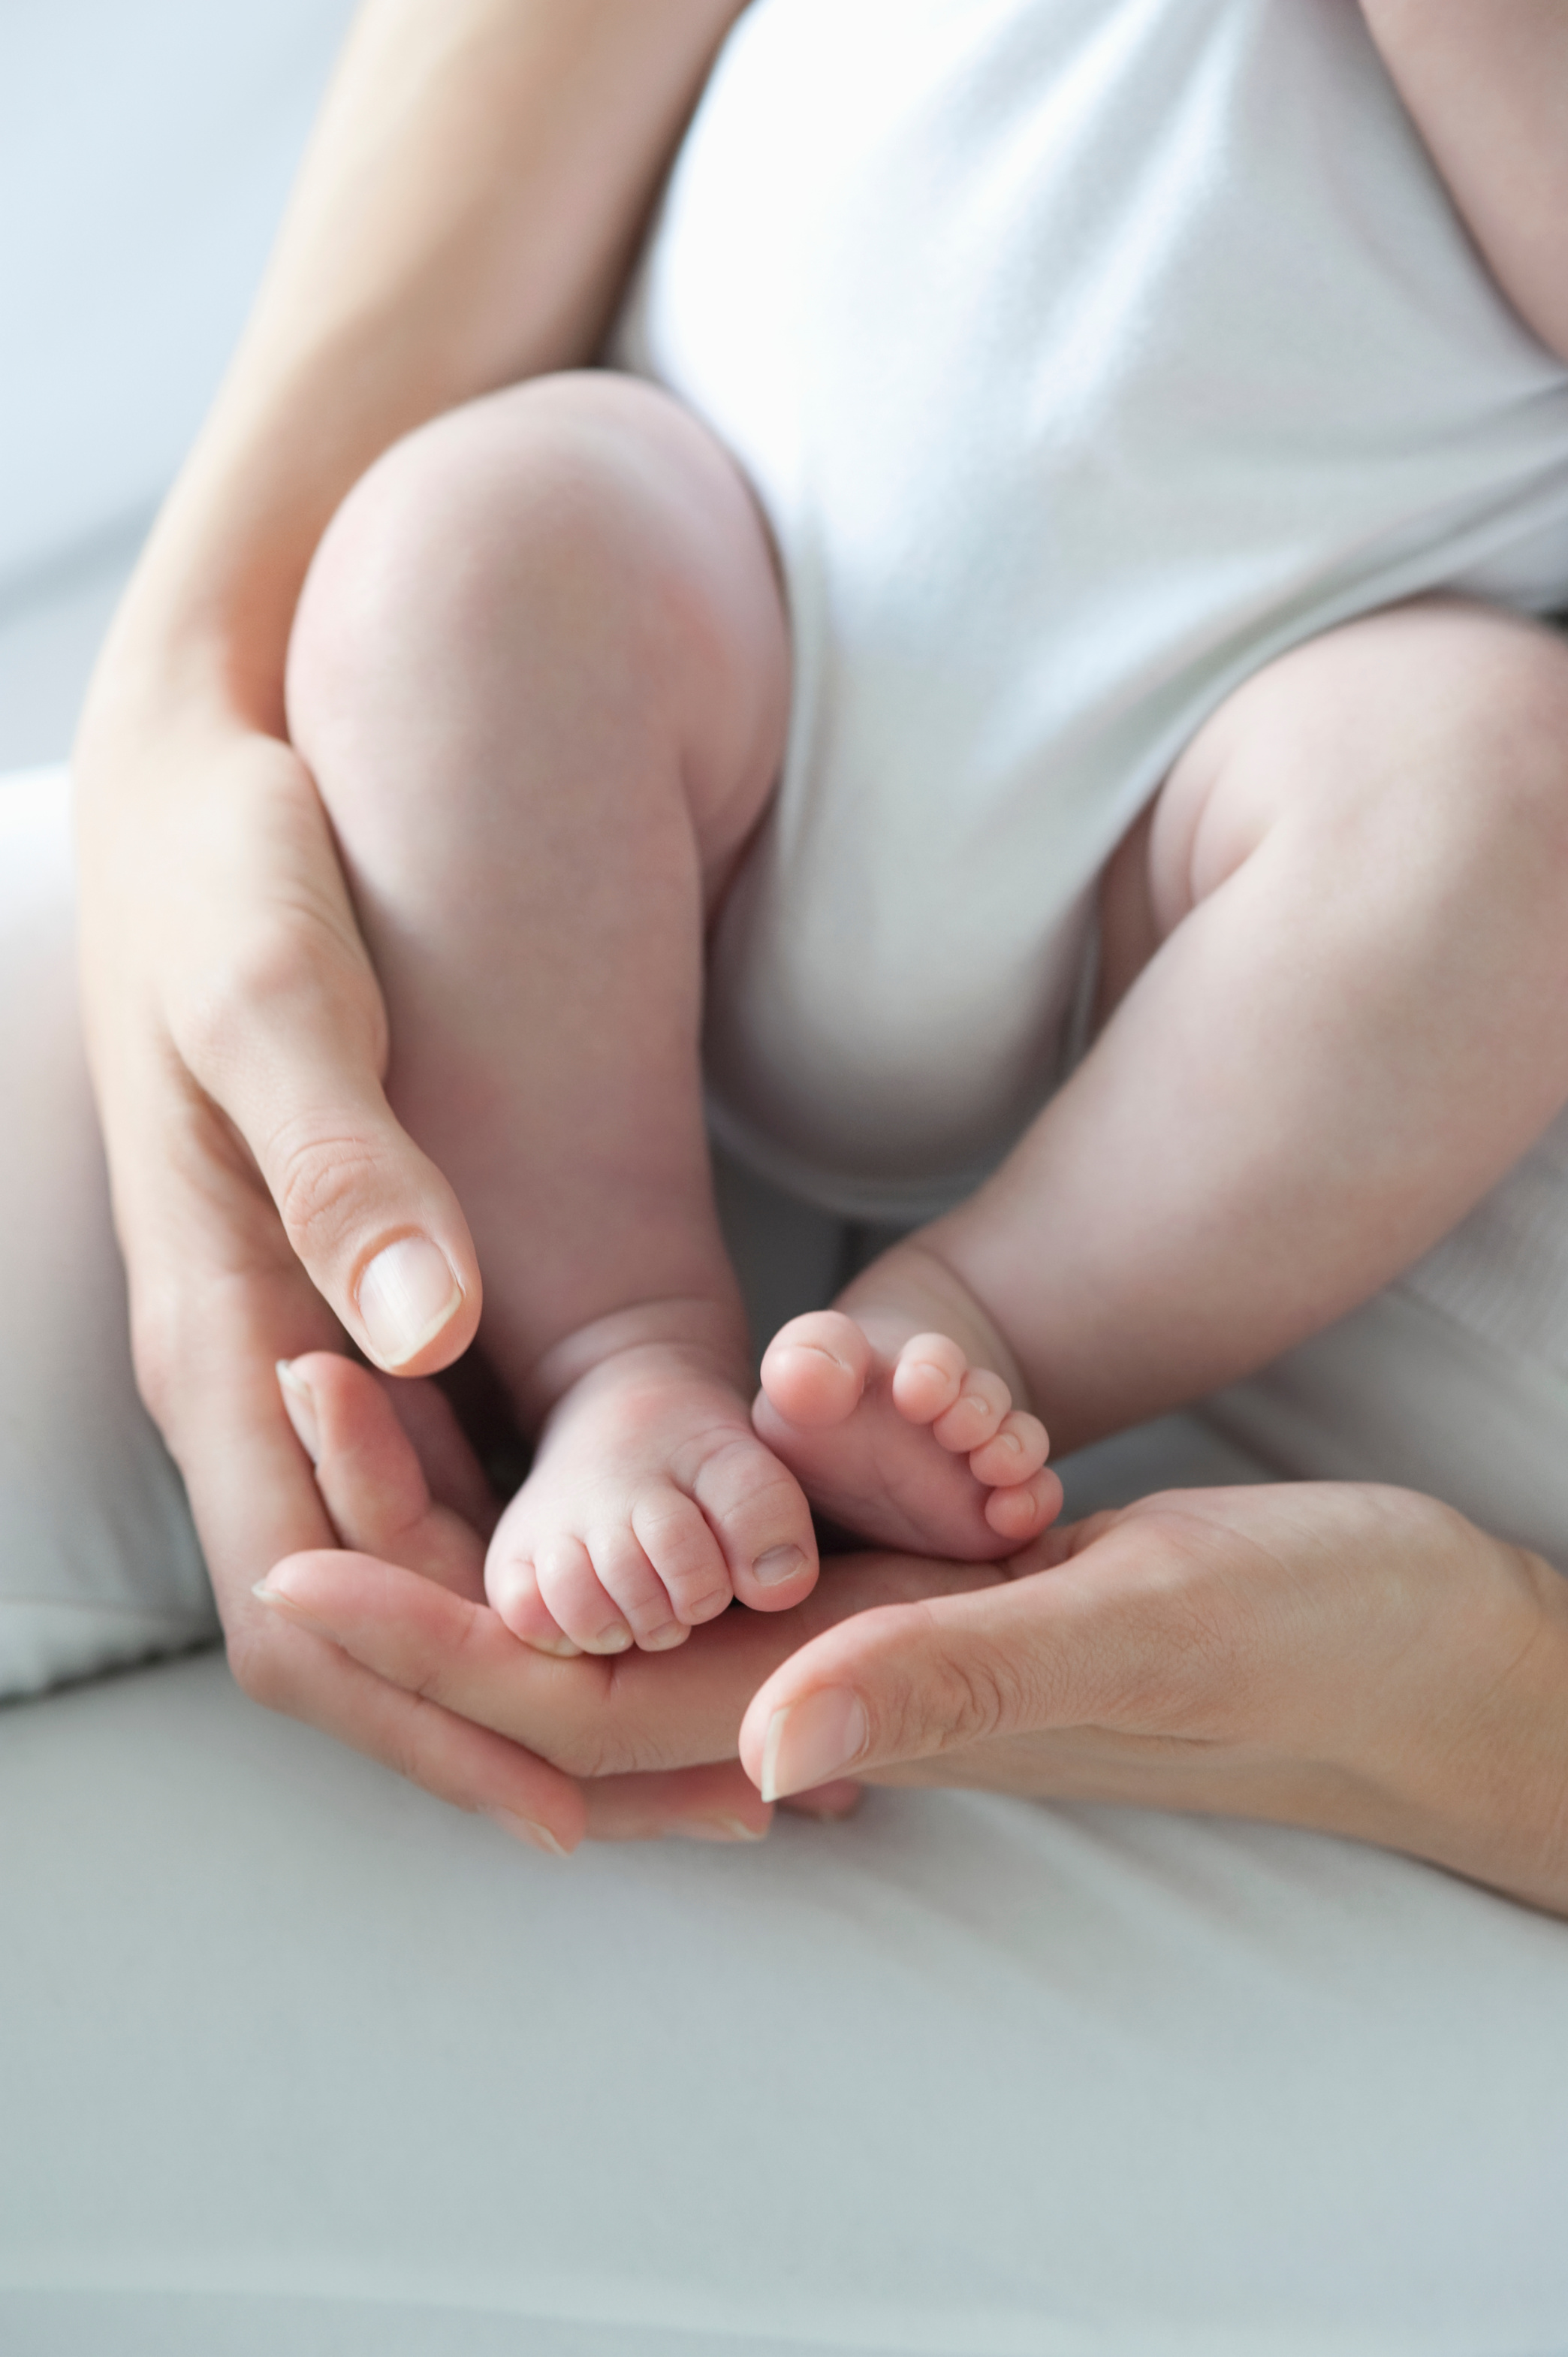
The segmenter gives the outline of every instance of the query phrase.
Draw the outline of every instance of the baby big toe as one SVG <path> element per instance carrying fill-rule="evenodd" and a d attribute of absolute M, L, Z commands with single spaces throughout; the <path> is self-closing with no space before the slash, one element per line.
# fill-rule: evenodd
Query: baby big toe
<path fill-rule="evenodd" d="M 1025 1412 L 1014 1410 L 1004 1415 L 994 1436 L 970 1453 L 970 1469 L 977 1480 L 989 1486 L 1012 1486 L 1024 1482 L 1044 1465 L 1049 1449 L 1046 1428 L 1038 1419 Z"/>
<path fill-rule="evenodd" d="M 779 1414 L 793 1424 L 811 1428 L 831 1426 L 845 1420 L 862 1397 L 871 1361 L 870 1346 L 858 1326 L 841 1312 L 824 1311 L 807 1314 L 788 1322 L 770 1341 L 759 1370 L 763 1391 Z"/>
<path fill-rule="evenodd" d="M 810 1509 L 795 1479 L 760 1441 L 737 1438 L 708 1458 L 695 1485 L 696 1498 L 723 1548 L 734 1593 L 753 1609 L 784 1609 L 799 1602 L 815 1583 L 817 1561 Z"/>

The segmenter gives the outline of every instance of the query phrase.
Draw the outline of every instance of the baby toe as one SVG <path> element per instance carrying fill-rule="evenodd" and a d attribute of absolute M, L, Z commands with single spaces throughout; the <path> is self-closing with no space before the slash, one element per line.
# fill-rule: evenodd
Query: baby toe
<path fill-rule="evenodd" d="M 993 1437 L 969 1454 L 970 1469 L 977 1480 L 989 1486 L 1014 1486 L 1023 1482 L 1042 1467 L 1048 1453 L 1048 1440 L 1045 1426 L 1036 1416 L 1015 1409 L 1005 1415 Z"/>
<path fill-rule="evenodd" d="M 561 1657 L 576 1657 L 583 1649 L 563 1631 L 544 1601 L 532 1563 L 509 1561 L 500 1568 L 489 1588 L 489 1600 L 511 1633 L 535 1649 Z"/>
<path fill-rule="evenodd" d="M 576 1535 L 562 1535 L 536 1545 L 532 1558 L 533 1571 L 547 1609 L 564 1633 L 583 1651 L 601 1654 L 623 1652 L 633 1643 L 632 1631 L 617 1603 L 602 1583 L 588 1546 Z"/>
<path fill-rule="evenodd" d="M 871 1364 L 871 1348 L 865 1335 L 851 1318 L 837 1311 L 808 1313 L 787 1323 L 770 1341 L 759 1369 L 762 1389 L 774 1408 L 788 1421 L 810 1428 L 830 1426 L 846 1419 L 861 1398 Z"/>
<path fill-rule="evenodd" d="M 951 1408 L 961 1397 L 968 1370 L 968 1359 L 960 1345 L 950 1338 L 935 1332 L 914 1336 L 901 1350 L 890 1381 L 894 1405 L 908 1421 L 917 1425 L 929 1425 Z"/>
<path fill-rule="evenodd" d="M 814 1585 L 818 1566 L 810 1508 L 794 1477 L 759 1440 L 737 1437 L 705 1460 L 693 1485 L 695 1497 L 723 1551 L 734 1593 L 754 1609 L 778 1610 L 795 1605 Z"/>
<path fill-rule="evenodd" d="M 733 1590 L 724 1553 L 701 1509 L 682 1492 L 672 1489 L 639 1500 L 631 1516 L 634 1534 L 660 1582 L 678 1621 L 687 1628 L 716 1617 L 731 1601 Z"/>
<path fill-rule="evenodd" d="M 970 1454 L 993 1437 L 1011 1407 L 1011 1392 L 1001 1377 L 989 1370 L 971 1369 L 965 1377 L 961 1395 L 952 1406 L 931 1425 L 932 1434 L 941 1447 L 955 1453 Z"/>
<path fill-rule="evenodd" d="M 635 1642 L 644 1650 L 660 1651 L 682 1642 L 690 1631 L 676 1616 L 665 1587 L 638 1538 L 629 1520 L 590 1534 L 587 1546 L 601 1587 L 620 1613 Z"/>
<path fill-rule="evenodd" d="M 1021 1544 L 1042 1532 L 1060 1511 L 1063 1496 L 1060 1481 L 1053 1471 L 1042 1469 L 1019 1486 L 990 1489 L 986 1496 L 983 1510 L 986 1522 L 996 1534 L 1015 1544 Z"/>

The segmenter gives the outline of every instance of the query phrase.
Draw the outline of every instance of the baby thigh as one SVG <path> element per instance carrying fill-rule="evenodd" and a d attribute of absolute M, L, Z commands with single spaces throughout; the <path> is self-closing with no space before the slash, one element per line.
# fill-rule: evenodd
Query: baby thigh
<path fill-rule="evenodd" d="M 77 1008 L 66 773 L 62 770 L 0 780 L 0 1258 L 5 1350 L 0 1363 L 0 1696 L 16 1695 L 217 1636 L 217 1614 L 178 1476 L 136 1394 L 129 1346 L 124 1274 L 113 1239 L 104 1166 L 82 1049 Z"/>
<path fill-rule="evenodd" d="M 1199 730 L 1104 877 L 1102 1020 L 1093 1049 L 986 1189 L 942 1225 L 937 1240 L 1005 1329 L 1060 1448 L 1229 1383 L 1347 1312 L 1435 1243 L 1520 1157 L 1568 1096 L 1568 649 L 1549 630 L 1514 616 L 1435 598 L 1369 617 L 1298 648 L 1251 678 Z"/>
<path fill-rule="evenodd" d="M 1394 1156 L 1408 1144 L 1434 1178 L 1434 1200 L 1423 1226 L 1453 1219 L 1532 1141 L 1568 1095 L 1568 1039 L 1559 1016 L 1568 975 L 1568 640 L 1516 613 L 1434 597 L 1374 614 L 1307 642 L 1254 674 L 1199 729 L 1103 880 L 1106 1012 L 1146 963 L 1200 917 L 1218 944 L 1221 907 L 1228 971 L 1288 995 L 1297 1023 L 1337 1049 L 1334 1125 L 1382 1128 Z"/>

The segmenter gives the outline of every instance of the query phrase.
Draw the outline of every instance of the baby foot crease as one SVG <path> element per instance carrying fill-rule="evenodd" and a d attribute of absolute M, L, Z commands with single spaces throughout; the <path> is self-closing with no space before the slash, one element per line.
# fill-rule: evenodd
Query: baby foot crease
<path fill-rule="evenodd" d="M 846 1527 L 882 1544 L 973 1561 L 999 1558 L 1037 1534 L 1060 1509 L 1061 1485 L 1044 1467 L 1049 1446 L 1044 1425 L 1013 1405 L 1009 1383 L 988 1367 L 973 1365 L 964 1347 L 950 1334 L 914 1329 L 914 1317 L 891 1301 L 808 1314 L 789 1322 L 768 1346 L 753 1415 L 758 1434 L 799 1478 L 813 1502 Z"/>
<path fill-rule="evenodd" d="M 609 1652 L 674 1646 L 737 1598 L 756 1609 L 792 1608 L 812 1588 L 819 1568 L 809 1506 L 795 1478 L 755 1433 L 746 1400 L 706 1353 L 683 1342 L 650 1342 L 613 1352 L 575 1381 L 553 1408 L 541 1433 L 531 1473 L 498 1524 L 487 1558 L 486 1587 L 491 1604 L 518 1637 L 546 1651 Z"/>

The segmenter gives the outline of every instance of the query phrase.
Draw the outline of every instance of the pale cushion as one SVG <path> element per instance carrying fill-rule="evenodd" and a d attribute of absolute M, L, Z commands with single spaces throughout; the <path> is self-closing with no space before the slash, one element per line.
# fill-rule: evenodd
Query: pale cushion
<path fill-rule="evenodd" d="M 528 2357 L 818 2357 L 854 2350 L 975 2357 L 1299 2357 L 1561 2352 L 1567 2306 L 1568 1931 L 1424 1867 L 1329 1839 L 1273 1829 L 951 1794 L 878 1793 L 843 1828 L 787 1823 L 755 1850 L 674 1844 L 543 1859 L 237 1695 L 217 1658 L 151 1670 L 0 1712 L 0 2346 L 23 2357 L 526 2353 Z"/>
<path fill-rule="evenodd" d="M 0 1158 L 0 1284 L 7 1349 L 0 1360 L 0 1695 L 20 1693 L 215 1638 L 219 1624 L 178 1476 L 134 1392 L 130 1361 L 124 1275 L 112 1232 L 106 1176 L 82 1052 L 76 1006 L 65 772 L 57 770 L 0 780 L 0 1090 L 7 1146 Z"/>

